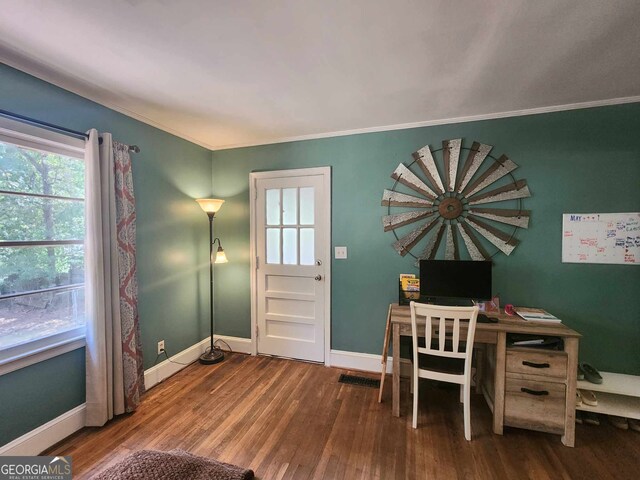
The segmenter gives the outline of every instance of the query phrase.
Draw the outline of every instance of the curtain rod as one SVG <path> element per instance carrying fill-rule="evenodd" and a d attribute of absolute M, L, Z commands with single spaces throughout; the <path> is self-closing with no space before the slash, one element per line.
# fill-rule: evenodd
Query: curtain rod
<path fill-rule="evenodd" d="M 88 139 L 89 137 L 88 133 L 81 132 L 57 125 L 15 113 L 0 109 L 0 115 L 18 120 L 27 123 L 33 124 L 39 126 L 43 126 L 67 135 L 77 137 L 77 138 Z M 141 149 L 136 145 L 132 145 L 128 147 L 130 152 L 139 153 Z M 99 143 L 102 144 L 102 137 L 99 137 Z"/>

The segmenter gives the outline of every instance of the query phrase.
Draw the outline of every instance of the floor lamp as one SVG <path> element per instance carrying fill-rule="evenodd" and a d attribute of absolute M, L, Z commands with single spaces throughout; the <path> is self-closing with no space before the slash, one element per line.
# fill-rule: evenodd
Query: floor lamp
<path fill-rule="evenodd" d="M 205 364 L 214 364 L 220 362 L 224 359 L 224 352 L 219 348 L 214 347 L 214 326 L 213 297 L 214 293 L 213 266 L 214 263 L 228 263 L 226 255 L 221 245 L 219 238 L 214 238 L 213 233 L 213 223 L 216 212 L 220 209 L 225 200 L 218 199 L 197 199 L 198 204 L 208 216 L 209 220 L 209 239 L 210 253 L 209 257 L 210 275 L 210 346 L 208 350 L 200 356 L 200 363 Z M 214 247 L 216 240 L 219 244 L 214 259 Z"/>

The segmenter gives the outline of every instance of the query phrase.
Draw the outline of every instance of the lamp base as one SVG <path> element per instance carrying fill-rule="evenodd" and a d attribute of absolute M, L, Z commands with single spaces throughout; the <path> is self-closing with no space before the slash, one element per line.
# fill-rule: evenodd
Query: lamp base
<path fill-rule="evenodd" d="M 218 348 L 214 348 L 214 349 L 206 352 L 202 354 L 199 358 L 200 363 L 208 365 L 218 363 L 224 360 L 224 355 L 223 351 Z"/>

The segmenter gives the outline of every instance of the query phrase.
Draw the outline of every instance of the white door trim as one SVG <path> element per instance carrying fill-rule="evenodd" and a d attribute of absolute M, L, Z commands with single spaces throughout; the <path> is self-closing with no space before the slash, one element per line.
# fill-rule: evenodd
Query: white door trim
<path fill-rule="evenodd" d="M 331 166 L 310 168 L 257 172 L 250 172 L 250 257 L 251 279 L 251 355 L 257 355 L 257 340 L 256 336 L 257 322 L 257 273 L 256 258 L 257 254 L 256 219 L 256 208 L 257 192 L 256 183 L 258 179 L 282 178 L 299 176 L 322 175 L 324 196 L 327 205 L 321 225 L 327 233 L 324 237 L 324 247 L 327 254 L 327 265 L 324 273 L 325 285 L 324 326 L 325 324 L 324 361 L 326 366 L 331 366 L 331 262 L 332 258 L 331 247 Z"/>

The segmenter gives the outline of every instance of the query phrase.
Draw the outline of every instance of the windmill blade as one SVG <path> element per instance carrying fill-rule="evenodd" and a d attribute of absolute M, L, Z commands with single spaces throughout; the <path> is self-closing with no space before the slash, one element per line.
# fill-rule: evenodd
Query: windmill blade
<path fill-rule="evenodd" d="M 463 193 L 462 192 L 479 168 L 494 146 L 484 144 L 474 141 L 471 148 L 462 170 L 458 178 L 458 184 L 455 190 L 459 193 Z"/>
<path fill-rule="evenodd" d="M 496 189 L 481 195 L 477 195 L 469 198 L 469 205 L 475 205 L 499 201 L 506 200 L 530 197 L 531 195 L 527 185 L 526 180 L 520 180 L 518 181 Z"/>
<path fill-rule="evenodd" d="M 516 169 L 518 165 L 503 154 L 496 162 L 492 165 L 475 181 L 466 188 L 462 193 L 466 196 L 471 196 Z"/>
<path fill-rule="evenodd" d="M 529 224 L 530 214 L 530 210 L 504 209 L 482 208 L 474 208 L 469 210 L 469 214 L 473 216 L 477 216 L 485 218 L 506 224 L 515 226 L 527 229 Z"/>
<path fill-rule="evenodd" d="M 424 174 L 434 187 L 438 195 L 444 194 L 445 189 L 438 171 L 431 151 L 429 145 L 427 145 L 412 154 L 413 157 Z"/>
<path fill-rule="evenodd" d="M 461 147 L 462 139 L 443 140 L 443 154 L 445 174 L 445 185 L 447 191 L 454 191 L 458 166 Z"/>
<path fill-rule="evenodd" d="M 445 260 L 458 260 L 460 259 L 458 246 L 457 239 L 453 225 L 450 224 L 446 226 L 445 256 Z"/>
<path fill-rule="evenodd" d="M 437 223 L 438 218 L 434 218 L 415 229 L 392 244 L 393 248 L 402 256 L 405 256 L 413 246 L 423 238 Z"/>
<path fill-rule="evenodd" d="M 504 253 L 508 256 L 515 249 L 518 244 L 518 240 L 491 226 L 479 220 L 468 217 L 467 220 L 469 226 L 473 228 Z"/>
<path fill-rule="evenodd" d="M 438 222 L 440 226 L 436 234 L 431 237 L 428 242 L 423 251 L 419 256 L 416 265 L 418 265 L 420 260 L 434 259 L 441 241 L 445 227 L 444 223 Z"/>
<path fill-rule="evenodd" d="M 424 195 L 433 201 L 437 196 L 434 191 L 430 189 L 427 185 L 403 164 L 401 162 L 391 176 L 391 177 L 406 186 Z"/>
<path fill-rule="evenodd" d="M 391 215 L 382 216 L 382 220 L 384 231 L 389 231 L 414 222 L 434 214 L 436 212 L 432 210 L 428 210 L 426 211 L 423 210 L 419 211 L 414 211 Z"/>
<path fill-rule="evenodd" d="M 433 202 L 429 200 L 422 198 L 386 189 L 385 188 L 381 202 L 382 207 L 383 206 L 418 207 L 428 208 L 433 206 Z"/>
<path fill-rule="evenodd" d="M 477 261 L 489 260 L 490 256 L 486 250 L 474 234 L 472 229 L 465 223 L 457 223 L 458 231 L 463 239 L 464 242 L 472 260 Z"/>

